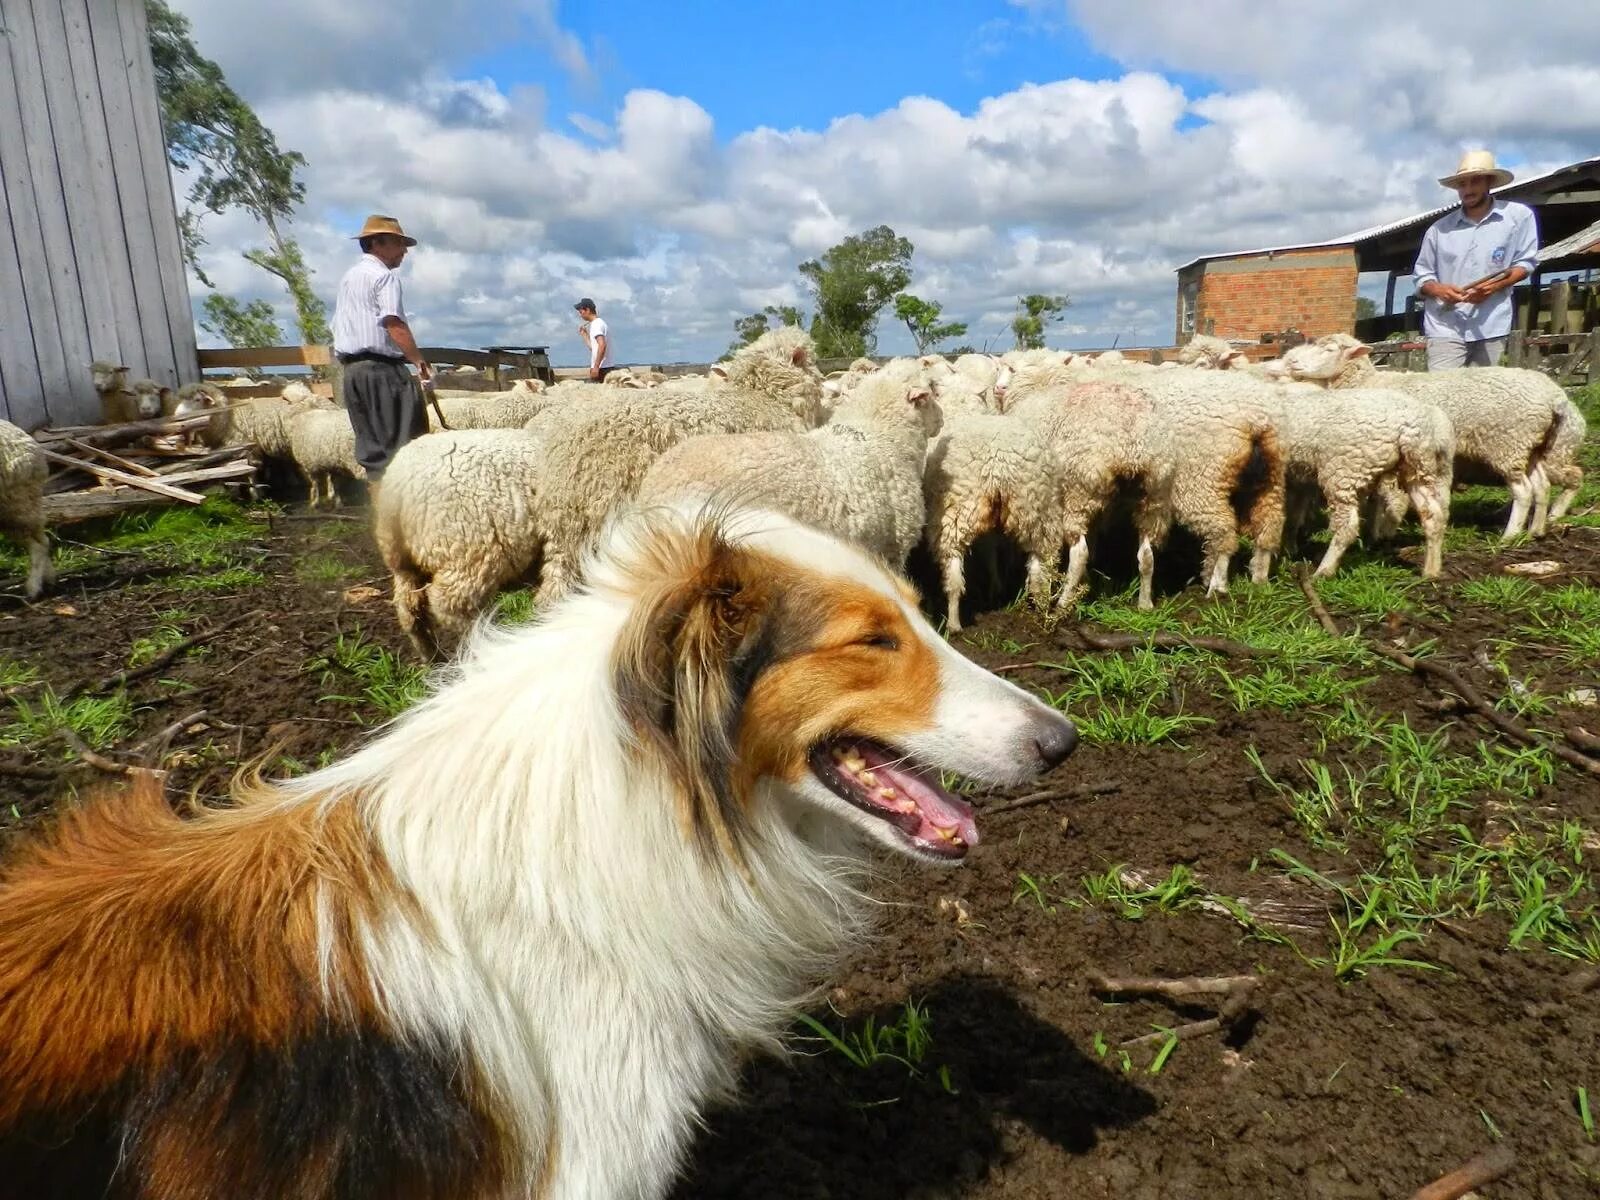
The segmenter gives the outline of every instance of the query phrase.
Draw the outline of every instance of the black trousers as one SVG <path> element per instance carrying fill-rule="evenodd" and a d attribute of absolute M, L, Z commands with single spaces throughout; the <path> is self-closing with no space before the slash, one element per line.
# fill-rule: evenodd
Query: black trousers
<path fill-rule="evenodd" d="M 355 435 L 355 456 L 372 480 L 380 479 L 388 464 L 404 444 L 427 431 L 427 421 L 422 396 L 410 373 L 403 363 L 360 361 L 346 365 L 343 378 L 343 398 Z"/>

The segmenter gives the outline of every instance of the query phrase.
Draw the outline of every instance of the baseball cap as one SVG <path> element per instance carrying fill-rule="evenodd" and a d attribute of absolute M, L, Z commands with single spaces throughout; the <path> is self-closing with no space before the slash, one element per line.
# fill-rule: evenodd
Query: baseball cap
<path fill-rule="evenodd" d="M 587 309 L 596 310 L 596 306 L 592 298 L 584 297 L 577 302 L 573 307 L 577 310 Z"/>

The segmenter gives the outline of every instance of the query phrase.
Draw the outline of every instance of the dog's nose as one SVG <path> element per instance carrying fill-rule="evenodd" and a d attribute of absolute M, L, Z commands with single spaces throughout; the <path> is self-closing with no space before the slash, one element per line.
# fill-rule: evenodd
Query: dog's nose
<path fill-rule="evenodd" d="M 1047 770 L 1055 767 L 1067 758 L 1076 747 L 1078 739 L 1074 725 L 1066 718 L 1057 717 L 1042 726 L 1035 736 L 1035 746 Z"/>

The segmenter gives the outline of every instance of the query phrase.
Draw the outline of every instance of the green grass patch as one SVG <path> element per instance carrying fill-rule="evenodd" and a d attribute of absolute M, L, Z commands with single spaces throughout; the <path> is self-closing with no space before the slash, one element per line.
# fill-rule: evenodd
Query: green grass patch
<path fill-rule="evenodd" d="M 926 1006 L 908 999 L 894 1020 L 885 1023 L 870 1015 L 853 1028 L 843 1024 L 837 1031 L 809 1014 L 801 1014 L 798 1020 L 813 1036 L 798 1039 L 821 1045 L 822 1052 L 839 1055 L 854 1068 L 865 1071 L 887 1064 L 898 1066 L 915 1078 L 925 1077 L 927 1059 L 933 1044 L 931 1016 Z M 956 1092 L 948 1066 L 941 1065 L 931 1073 L 942 1090 L 952 1094 Z"/>
<path fill-rule="evenodd" d="M 1391 612 L 1412 613 L 1419 611 L 1413 595 L 1421 585 L 1420 577 L 1413 570 L 1383 562 L 1364 562 L 1342 569 L 1332 577 L 1318 580 L 1317 589 L 1322 598 L 1333 610 L 1363 617 L 1371 621 L 1380 620 Z"/>
<path fill-rule="evenodd" d="M 340 634 L 331 652 L 311 659 L 306 665 L 307 670 L 320 673 L 322 686 L 329 687 L 353 684 L 360 690 L 339 692 L 323 696 L 323 700 L 348 704 L 360 709 L 374 709 L 385 718 L 395 717 L 424 697 L 427 691 L 427 672 L 423 666 L 404 661 L 385 648 L 371 641 L 358 629 L 349 634 Z"/>
<path fill-rule="evenodd" d="M 170 564 L 200 567 L 218 567 L 234 561 L 238 545 L 259 533 L 261 528 L 250 520 L 245 509 L 225 498 L 211 495 L 199 506 L 183 506 L 126 514 L 114 521 L 111 534 L 100 543 L 111 549 L 143 551 Z"/>
<path fill-rule="evenodd" d="M 1141 920 L 1151 912 L 1172 913 L 1193 907 L 1209 897 L 1209 892 L 1198 884 L 1191 869 L 1183 864 L 1174 865 L 1165 879 L 1152 884 L 1143 884 L 1130 877 L 1126 864 L 1117 864 L 1098 875 L 1084 877 L 1080 884 L 1088 900 L 1097 906 L 1112 909 L 1127 920 Z"/>
<path fill-rule="evenodd" d="M 305 582 L 321 584 L 341 584 L 365 572 L 362 565 L 349 562 L 332 553 L 320 553 L 306 556 L 295 564 L 295 575 Z"/>
<path fill-rule="evenodd" d="M 503 623 L 512 624 L 524 624 L 532 620 L 536 613 L 534 593 L 532 589 L 523 587 L 504 592 L 498 597 L 495 607 L 495 619 Z"/>
<path fill-rule="evenodd" d="M 0 690 L 16 687 L 36 682 L 40 677 L 38 669 L 30 664 L 6 658 L 0 658 Z"/>
<path fill-rule="evenodd" d="M 52 688 L 46 687 L 33 698 L 14 697 L 11 701 L 15 717 L 11 722 L 0 727 L 0 746 L 35 746 L 56 735 L 64 728 L 70 728 L 93 750 L 103 750 L 129 735 L 133 728 L 131 701 L 125 692 L 119 691 L 109 696 L 95 697 L 80 697 L 64 702 Z"/>
<path fill-rule="evenodd" d="M 1456 594 L 1462 601 L 1506 613 L 1533 611 L 1538 607 L 1540 587 L 1527 580 L 1505 575 L 1484 577 L 1457 585 Z"/>
<path fill-rule="evenodd" d="M 1070 655 L 1052 666 L 1064 676 L 1059 689 L 1041 688 L 1041 696 L 1054 707 L 1071 714 L 1081 736 L 1090 742 L 1148 744 L 1174 740 L 1178 733 L 1215 723 L 1209 718 L 1184 713 L 1178 669 L 1197 660 L 1197 652 L 1182 650 L 1163 653 L 1146 646 L 1120 655 Z"/>
<path fill-rule="evenodd" d="M 163 586 L 179 592 L 208 592 L 253 587 L 265 583 L 266 577 L 262 572 L 246 566 L 232 566 L 206 574 L 190 575 L 163 581 Z"/>

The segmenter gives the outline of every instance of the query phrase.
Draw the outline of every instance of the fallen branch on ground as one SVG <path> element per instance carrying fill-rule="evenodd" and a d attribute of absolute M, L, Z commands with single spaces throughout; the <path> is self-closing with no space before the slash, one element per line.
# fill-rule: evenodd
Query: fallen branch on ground
<path fill-rule="evenodd" d="M 1540 736 L 1501 711 L 1483 697 L 1477 688 L 1451 667 L 1429 658 L 1418 658 L 1384 642 L 1365 640 L 1367 647 L 1417 675 L 1445 685 L 1465 702 L 1467 707 L 1488 721 L 1507 737 L 1521 744 L 1541 749 L 1577 768 L 1600 777 L 1600 760 Z M 1299 573 L 1299 584 L 1320 624 L 1333 636 L 1344 637 L 1321 601 L 1309 572 Z"/>
<path fill-rule="evenodd" d="M 185 639 L 142 666 L 122 671 L 85 686 L 74 687 L 65 694 L 62 700 L 69 700 L 82 695 L 92 695 L 111 690 L 162 670 L 181 655 L 239 625 L 263 615 L 263 610 L 256 610 L 231 619 L 212 629 Z"/>
<path fill-rule="evenodd" d="M 1600 752 L 1600 737 L 1581 727 L 1571 727 L 1565 733 L 1567 740 L 1581 750 L 1592 752 Z"/>
<path fill-rule="evenodd" d="M 1146 634 L 1118 633 L 1103 633 L 1087 629 L 1081 625 L 1072 627 L 1072 633 L 1092 649 L 1108 651 L 1147 648 L 1178 649 L 1198 649 L 1233 657 L 1261 657 L 1269 652 L 1232 640 L 1208 636 L 1158 632 Z"/>
<path fill-rule="evenodd" d="M 173 722 L 159 732 L 133 748 L 129 753 L 133 756 L 145 759 L 153 766 L 158 766 L 176 736 L 189 726 L 206 719 L 210 715 L 204 708 Z"/>
<path fill-rule="evenodd" d="M 1154 996 L 1171 1001 L 1183 1002 L 1195 996 L 1226 996 L 1216 1016 L 1121 1041 L 1117 1044 L 1123 1049 L 1165 1042 L 1169 1037 L 1180 1041 L 1231 1029 L 1248 1011 L 1250 999 L 1260 982 L 1259 976 L 1191 977 L 1172 979 L 1148 978 L 1114 978 L 1094 971 L 1088 976 L 1090 984 L 1096 991 L 1112 994 Z"/>
<path fill-rule="evenodd" d="M 110 774 L 125 776 L 131 774 L 134 768 L 114 761 L 103 756 L 91 749 L 71 726 L 60 726 L 59 734 L 77 754 L 82 761 L 97 769 Z"/>
<path fill-rule="evenodd" d="M 985 819 L 993 816 L 1059 800 L 1074 800 L 1115 793 L 1122 789 L 1122 785 L 1114 782 L 1104 782 L 1075 789 L 1040 791 L 997 804 L 984 806 L 979 810 Z"/>
<path fill-rule="evenodd" d="M 1507 1174 L 1515 1164 L 1516 1156 L 1509 1146 L 1501 1144 L 1477 1156 L 1464 1165 L 1415 1192 L 1411 1200 L 1458 1200 L 1466 1194 Z"/>

